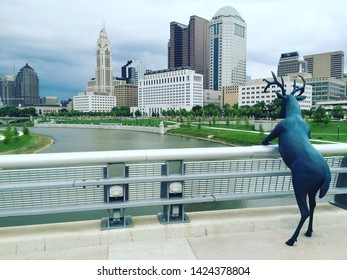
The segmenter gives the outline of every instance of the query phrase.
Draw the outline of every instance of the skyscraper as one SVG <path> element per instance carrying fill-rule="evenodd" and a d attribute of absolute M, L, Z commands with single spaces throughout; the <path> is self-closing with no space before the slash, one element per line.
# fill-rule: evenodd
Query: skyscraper
<path fill-rule="evenodd" d="M 247 30 L 247 25 L 245 21 L 241 16 L 237 10 L 229 6 L 227 6 L 218 10 L 212 18 L 210 22 L 210 72 L 209 87 L 213 90 L 221 90 L 223 86 L 230 86 L 236 84 L 243 84 L 246 80 L 246 52 Z"/>
<path fill-rule="evenodd" d="M 344 51 L 337 51 L 335 52 L 331 52 L 304 56 L 304 60 L 308 63 L 308 72 L 312 74 L 312 78 L 307 80 L 307 84 L 312 85 L 313 90 L 313 94 L 312 96 L 313 102 L 328 101 L 334 100 L 335 101 L 346 97 L 346 83 L 343 79 L 344 71 Z"/>
<path fill-rule="evenodd" d="M 14 74 L 10 74 L 3 76 L 5 77 L 0 78 L 0 98 L 1 98 L 4 105 L 17 105 L 18 103 L 15 96 L 16 95 L 15 88 L 15 84 L 16 74 L 12 73 Z"/>
<path fill-rule="evenodd" d="M 195 73 L 203 74 L 204 78 L 204 88 L 208 89 L 209 65 L 209 21 L 195 15 L 190 17 L 189 26 L 175 22 L 170 23 L 169 57 L 168 63 L 169 69 L 173 69 L 183 67 L 189 67 L 197 72 Z"/>
<path fill-rule="evenodd" d="M 138 60 L 135 61 L 129 60 L 126 65 L 124 65 L 121 69 L 122 74 L 122 78 L 126 80 L 128 84 L 133 84 L 137 85 L 139 80 L 144 78 L 145 71 L 145 67 L 143 66 L 142 62 Z"/>
<path fill-rule="evenodd" d="M 303 59 L 299 57 L 299 52 L 295 51 L 295 52 L 282 53 L 280 58 L 279 61 L 277 72 L 277 76 L 286 76 L 289 74 L 304 72 L 307 72 L 307 62 L 303 60 Z"/>
<path fill-rule="evenodd" d="M 113 78 L 112 55 L 112 51 L 110 41 L 106 32 L 105 28 L 102 28 L 100 32 L 99 37 L 97 41 L 96 62 L 95 86 L 94 92 L 104 93 L 108 93 L 111 95 L 113 92 Z"/>
<path fill-rule="evenodd" d="M 27 64 L 21 68 L 16 77 L 15 83 L 16 91 L 15 104 L 12 104 L 17 106 L 19 105 L 23 106 L 34 105 L 39 105 L 39 80 L 37 75 L 33 68 Z"/>
<path fill-rule="evenodd" d="M 331 52 L 304 56 L 304 60 L 308 63 L 308 72 L 311 73 L 313 78 L 326 78 L 331 77 L 337 79 L 343 79 L 344 71 L 344 51 L 337 51 L 335 52 Z"/>
<path fill-rule="evenodd" d="M 171 22 L 170 25 L 170 29 L 169 52 L 169 58 L 168 62 L 169 62 L 168 68 L 171 69 L 187 66 L 188 62 L 187 57 L 188 56 L 187 52 L 188 40 L 187 36 L 188 32 L 188 26 L 180 23 L 175 22 Z"/>

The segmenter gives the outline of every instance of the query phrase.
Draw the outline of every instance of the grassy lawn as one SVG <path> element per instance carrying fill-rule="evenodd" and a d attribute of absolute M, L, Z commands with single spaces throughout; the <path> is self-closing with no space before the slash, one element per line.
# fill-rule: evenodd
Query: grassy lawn
<path fill-rule="evenodd" d="M 29 154 L 34 153 L 50 145 L 52 141 L 52 139 L 46 136 L 39 135 L 33 134 L 29 134 L 31 135 L 24 135 L 16 138 L 11 142 L 8 144 L 4 144 L 3 141 L 0 141 L 0 154 Z"/>
<path fill-rule="evenodd" d="M 169 133 L 188 136 L 201 138 L 208 139 L 208 136 L 214 135 L 212 139 L 229 145 L 242 146 L 255 145 L 259 145 L 265 137 L 265 135 L 258 134 L 246 132 L 232 131 L 225 130 L 219 129 L 214 129 L 203 127 L 199 129 L 195 126 L 188 127 L 186 126 L 181 126 L 181 128 L 175 129 L 170 129 Z"/>
<path fill-rule="evenodd" d="M 261 145 L 262 140 L 265 138 L 265 134 L 258 134 L 247 132 L 250 131 L 254 131 L 252 126 L 237 127 L 231 125 L 227 128 L 245 130 L 245 132 L 235 131 L 229 130 L 223 130 L 219 128 L 225 128 L 225 125 L 220 126 L 216 126 L 213 128 L 205 126 L 202 126 L 200 130 L 195 124 L 188 127 L 186 125 L 182 125 L 180 129 L 171 129 L 169 133 L 188 136 L 202 138 L 208 140 L 208 136 L 213 135 L 213 139 L 224 143 L 230 145 L 240 146 L 255 145 Z M 329 124 L 309 122 L 311 129 L 311 139 L 343 142 L 347 143 L 347 122 L 342 121 L 340 122 L 331 121 Z"/>
<path fill-rule="evenodd" d="M 337 121 L 332 121 L 327 124 L 310 122 L 309 124 L 311 128 L 311 138 L 314 139 L 318 139 L 332 141 L 346 142 L 347 144 L 347 123 L 346 121 L 342 121 L 336 122 Z"/>

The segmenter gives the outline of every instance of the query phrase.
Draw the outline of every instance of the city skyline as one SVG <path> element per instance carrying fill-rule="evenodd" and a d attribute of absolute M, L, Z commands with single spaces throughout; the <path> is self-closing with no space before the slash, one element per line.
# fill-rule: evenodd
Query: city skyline
<path fill-rule="evenodd" d="M 76 93 L 85 89 L 85 83 L 95 75 L 95 41 L 104 23 L 112 45 L 114 76 L 120 76 L 121 67 L 129 60 L 141 60 L 147 69 L 156 70 L 167 69 L 167 45 L 170 32 L 170 22 L 174 21 L 186 23 L 190 16 L 195 15 L 210 20 L 215 12 L 227 4 L 238 10 L 248 24 L 247 45 L 247 74 L 255 78 L 269 77 L 270 71 L 276 71 L 280 54 L 297 50 L 301 56 L 342 50 L 346 52 L 347 40 L 343 30 L 347 20 L 343 14 L 347 5 L 344 0 L 333 0 L 327 5 L 322 1 L 280 1 L 268 0 L 228 1 L 222 0 L 206 1 L 203 5 L 197 0 L 165 2 L 155 0 L 122 2 L 104 0 L 97 2 L 75 1 L 71 4 L 64 0 L 44 2 L 35 0 L 31 1 L 11 1 L 3 0 L 0 5 L 3 12 L 0 19 L 1 25 L 6 27 L 0 29 L 0 76 L 17 71 L 27 63 L 34 68 L 40 79 L 40 96 L 57 95 L 62 100 L 73 97 Z"/>

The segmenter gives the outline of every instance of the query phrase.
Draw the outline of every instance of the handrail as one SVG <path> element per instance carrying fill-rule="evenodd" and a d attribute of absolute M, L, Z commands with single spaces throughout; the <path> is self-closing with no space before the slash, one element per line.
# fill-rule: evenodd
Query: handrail
<path fill-rule="evenodd" d="M 135 150 L 108 151 L 86 152 L 52 153 L 31 154 L 9 155 L 0 155 L 0 168 L 44 167 L 63 166 L 80 164 L 84 165 L 93 164 L 98 164 L 122 162 L 141 161 L 194 160 L 213 159 L 258 158 L 266 157 L 275 158 L 279 157 L 278 146 L 274 145 L 265 146 L 259 145 L 253 145 L 255 146 L 235 147 L 195 148 L 163 149 Z M 322 144 L 314 145 L 321 154 L 325 155 L 347 154 L 347 144 L 343 143 L 338 144 Z"/>

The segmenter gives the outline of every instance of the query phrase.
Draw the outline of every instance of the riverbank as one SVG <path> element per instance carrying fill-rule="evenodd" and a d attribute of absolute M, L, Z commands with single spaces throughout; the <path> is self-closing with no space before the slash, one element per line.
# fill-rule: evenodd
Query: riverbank
<path fill-rule="evenodd" d="M 203 126 L 199 129 L 196 125 L 188 127 L 184 126 L 179 128 L 171 129 L 167 132 L 167 134 L 183 136 L 184 137 L 190 137 L 207 141 L 218 143 L 223 145 L 232 146 L 245 146 L 256 145 L 260 144 L 265 137 L 264 133 L 259 132 L 250 130 L 244 130 L 228 128 L 216 127 L 205 127 Z"/>
<path fill-rule="evenodd" d="M 9 154 L 33 154 L 41 152 L 49 148 L 54 142 L 54 141 L 51 137 L 35 134 L 31 134 L 29 135 L 25 135 L 18 138 L 18 141 L 5 145 L 4 143 L 0 143 L 0 155 Z"/>
<path fill-rule="evenodd" d="M 193 139 L 206 141 L 216 143 L 227 146 L 235 147 L 240 146 L 232 143 L 231 143 L 218 139 L 214 139 L 214 135 L 209 135 L 206 137 L 202 137 L 186 134 L 182 133 L 172 132 L 169 131 L 165 134 L 169 135 L 185 137 Z M 208 137 L 209 136 L 211 137 Z"/>
<path fill-rule="evenodd" d="M 75 123 L 77 124 L 71 123 L 35 123 L 34 127 L 37 128 L 63 128 L 86 129 L 95 129 L 118 130 L 122 130 L 140 132 L 148 132 L 153 133 L 162 134 L 166 133 L 167 130 L 178 127 L 179 126 L 175 125 L 164 127 L 163 122 L 162 124 L 161 122 L 159 126 L 152 126 L 130 125 L 126 125 L 110 123 L 91 124 Z"/>

